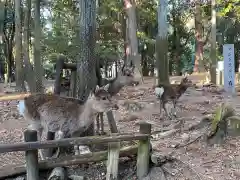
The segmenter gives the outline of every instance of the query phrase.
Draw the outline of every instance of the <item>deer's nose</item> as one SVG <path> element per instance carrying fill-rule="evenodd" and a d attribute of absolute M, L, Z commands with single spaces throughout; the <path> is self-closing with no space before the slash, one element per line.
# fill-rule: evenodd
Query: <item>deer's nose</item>
<path fill-rule="evenodd" d="M 120 107 L 116 104 L 113 106 L 113 110 L 118 110 L 119 108 Z"/>

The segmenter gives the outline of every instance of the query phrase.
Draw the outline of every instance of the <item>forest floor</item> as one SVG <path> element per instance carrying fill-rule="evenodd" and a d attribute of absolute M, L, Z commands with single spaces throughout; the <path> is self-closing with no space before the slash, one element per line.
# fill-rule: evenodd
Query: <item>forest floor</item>
<path fill-rule="evenodd" d="M 174 163 L 166 165 L 165 169 L 172 169 L 166 175 L 167 179 L 192 179 L 235 180 L 240 179 L 240 138 L 236 137 L 228 137 L 225 143 L 220 146 L 211 146 L 206 144 L 201 138 L 185 147 L 176 148 L 175 146 L 196 138 L 201 132 L 198 130 L 187 130 L 193 125 L 201 121 L 203 117 L 214 112 L 215 108 L 222 102 L 226 102 L 234 108 L 238 115 L 240 112 L 240 97 L 236 96 L 232 97 L 223 92 L 206 88 L 201 88 L 197 89 L 192 87 L 187 90 L 179 100 L 177 107 L 177 118 L 172 120 L 164 118 L 160 118 L 159 111 L 159 101 L 157 101 L 152 87 L 153 83 L 153 78 L 145 78 L 145 83 L 135 87 L 125 87 L 116 98 L 119 103 L 120 109 L 114 112 L 116 122 L 120 132 L 137 132 L 140 127 L 136 124 L 140 120 L 144 120 L 152 123 L 152 131 L 161 131 L 161 128 L 170 129 L 181 121 L 181 130 L 162 138 L 154 135 L 151 141 L 153 145 L 153 150 L 159 152 L 167 154 L 171 152 L 172 156 L 180 160 L 181 163 Z M 5 101 L 0 103 L 0 143 L 13 143 L 23 141 L 23 131 L 27 124 L 24 120 L 18 113 L 16 107 L 16 101 Z M 24 162 L 24 152 L 0 154 L 0 169 L 5 166 Z M 85 173 L 95 179 L 104 179 L 104 166 L 102 169 L 94 165 L 89 169 L 85 169 Z M 135 167 L 135 162 L 120 165 L 120 173 L 127 174 L 131 173 L 128 166 Z M 139 105 L 139 110 L 132 110 L 136 112 L 131 112 L 131 108 L 129 105 L 135 103 Z M 201 79 L 189 76 L 194 83 L 198 83 Z M 172 81 L 180 82 L 181 78 L 179 77 L 171 77 Z M 123 175 L 121 179 L 127 179 L 129 180 L 136 179 L 132 176 L 127 178 Z M 109 129 L 106 125 L 105 129 Z M 74 173 L 77 174 L 76 170 Z"/>

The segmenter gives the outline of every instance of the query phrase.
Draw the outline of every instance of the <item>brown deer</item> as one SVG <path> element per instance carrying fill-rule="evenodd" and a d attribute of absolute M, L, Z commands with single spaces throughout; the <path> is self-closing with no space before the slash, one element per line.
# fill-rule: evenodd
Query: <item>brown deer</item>
<path fill-rule="evenodd" d="M 127 67 L 123 66 L 115 78 L 108 80 L 103 78 L 101 86 L 102 85 L 110 84 L 109 85 L 108 91 L 111 96 L 114 96 L 119 93 L 120 90 L 125 86 L 139 85 L 138 84 L 139 82 L 135 80 L 134 79 L 134 69 L 131 67 Z M 99 113 L 97 116 L 97 132 L 99 135 L 102 134 L 105 134 L 104 130 L 103 113 Z M 100 123 L 101 125 L 101 133 L 100 132 Z"/>
<path fill-rule="evenodd" d="M 181 96 L 186 91 L 188 87 L 192 85 L 192 82 L 186 77 L 184 77 L 179 85 L 173 84 L 160 84 L 156 87 L 155 88 L 155 93 L 158 99 L 160 99 L 160 116 L 163 108 L 165 112 L 170 119 L 172 119 L 172 117 L 173 116 L 176 116 L 176 107 L 177 101 Z M 173 104 L 174 110 L 174 114 L 170 113 L 172 114 L 172 116 L 168 113 L 166 107 L 166 102 L 167 104 L 170 100 Z"/>
<path fill-rule="evenodd" d="M 39 139 L 40 140 L 43 133 L 52 132 L 58 135 L 58 139 L 69 137 L 77 137 L 86 130 L 89 126 L 93 124 L 95 119 L 96 114 L 101 112 L 105 112 L 117 106 L 111 101 L 111 97 L 108 91 L 109 84 L 102 87 L 97 86 L 93 92 L 89 96 L 87 100 L 84 104 L 80 100 L 72 98 L 62 97 L 57 95 L 45 94 L 36 94 L 25 97 L 23 101 L 20 101 L 18 107 L 19 111 L 30 124 L 27 129 L 34 129 L 38 131 Z M 83 149 L 75 146 L 75 154 L 78 154 L 77 150 Z M 42 159 L 44 159 L 42 150 L 40 150 L 40 155 Z M 60 153 L 58 151 L 57 155 Z"/>

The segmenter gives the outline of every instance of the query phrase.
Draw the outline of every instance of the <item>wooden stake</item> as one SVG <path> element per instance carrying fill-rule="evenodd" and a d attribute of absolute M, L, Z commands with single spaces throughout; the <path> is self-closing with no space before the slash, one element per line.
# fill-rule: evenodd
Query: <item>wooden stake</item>
<path fill-rule="evenodd" d="M 110 127 L 111 133 L 118 133 L 117 125 L 116 124 L 112 111 L 109 111 L 105 114 L 107 114 L 108 122 Z"/>
<path fill-rule="evenodd" d="M 108 158 L 107 169 L 106 180 L 117 180 L 118 178 L 118 170 L 119 158 L 120 146 L 120 142 L 115 142 L 117 143 L 113 142 L 115 143 L 109 143 L 108 152 Z"/>
<path fill-rule="evenodd" d="M 119 158 L 120 146 L 120 142 L 113 142 L 108 144 L 108 158 L 107 169 L 106 180 L 117 180 L 118 176 L 118 170 Z M 108 111 L 107 114 L 108 122 L 110 127 L 111 133 L 118 133 L 118 131 L 114 117 L 112 111 Z"/>
<path fill-rule="evenodd" d="M 150 144 L 151 126 L 152 125 L 146 122 L 141 122 L 140 125 L 140 133 L 149 134 L 149 138 L 148 138 L 144 140 L 139 140 L 138 152 L 137 161 L 137 175 L 138 179 L 141 179 L 148 174 L 149 168 L 150 149 L 151 144 Z"/>
<path fill-rule="evenodd" d="M 27 150 L 25 154 L 26 162 L 27 180 L 39 180 L 39 176 L 38 161 L 38 151 L 36 150 L 29 150 L 28 152 Z M 30 142 L 37 141 L 37 131 L 33 130 L 26 130 L 24 133 L 24 138 L 25 142 Z"/>

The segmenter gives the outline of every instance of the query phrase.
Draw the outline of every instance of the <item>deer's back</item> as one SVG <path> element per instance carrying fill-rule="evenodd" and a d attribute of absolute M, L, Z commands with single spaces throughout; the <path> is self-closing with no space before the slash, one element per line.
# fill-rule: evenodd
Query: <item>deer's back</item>
<path fill-rule="evenodd" d="M 43 127 L 48 129 L 54 132 L 61 129 L 67 131 L 77 128 L 77 124 L 79 111 L 84 108 L 83 101 L 82 101 L 72 98 L 61 97 L 57 95 L 45 94 L 35 94 L 29 96 L 24 99 L 25 109 L 26 109 L 24 115 L 27 120 L 40 121 L 40 122 Z"/>
<path fill-rule="evenodd" d="M 79 129 L 79 115 L 84 108 L 84 105 L 77 104 L 76 102 L 72 101 L 67 101 L 63 99 L 57 99 L 45 103 L 38 107 L 37 111 L 38 111 L 41 123 L 43 127 L 49 131 L 55 132 L 59 130 L 61 130 L 65 135 L 70 134 L 75 131 Z"/>

